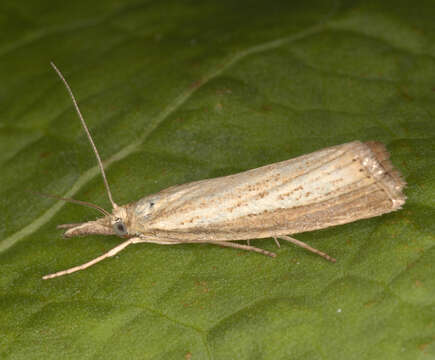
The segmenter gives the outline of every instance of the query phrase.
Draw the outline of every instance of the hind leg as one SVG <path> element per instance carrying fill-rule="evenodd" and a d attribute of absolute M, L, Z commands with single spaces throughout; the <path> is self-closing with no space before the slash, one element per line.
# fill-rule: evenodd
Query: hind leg
<path fill-rule="evenodd" d="M 291 237 L 284 235 L 280 235 L 279 238 L 285 240 L 303 248 L 316 254 L 332 262 L 336 262 L 336 259 L 331 257 L 325 253 L 321 252 L 321 251 L 314 248 L 305 243 Z"/>

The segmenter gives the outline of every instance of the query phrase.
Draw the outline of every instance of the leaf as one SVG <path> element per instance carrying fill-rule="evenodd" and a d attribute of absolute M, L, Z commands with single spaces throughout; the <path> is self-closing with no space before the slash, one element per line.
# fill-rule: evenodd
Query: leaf
<path fill-rule="evenodd" d="M 241 1 L 103 2 L 76 1 L 69 4 L 48 0 L 35 2 L 1 2 L 0 33 L 0 103 L 0 181 L 2 225 L 0 229 L 0 358 L 5 359 L 121 359 L 427 359 L 435 356 L 434 306 L 434 235 L 435 35 L 433 2 L 404 2 Z M 356 139 L 383 141 L 392 153 L 392 160 L 408 180 L 407 202 L 403 210 L 383 216 L 297 236 L 339 260 L 335 265 L 288 243 L 277 250 L 272 239 L 257 240 L 256 245 L 279 253 L 276 259 L 208 245 L 137 245 L 85 271 L 45 282 L 40 276 L 88 261 L 120 243 L 116 236 L 63 239 L 56 225 L 95 219 L 94 210 L 35 196 L 28 190 L 73 197 L 110 208 L 91 150 L 63 85 L 48 64 L 52 59 L 68 78 L 106 166 L 115 201 L 124 204 L 176 184 L 234 173 Z"/>

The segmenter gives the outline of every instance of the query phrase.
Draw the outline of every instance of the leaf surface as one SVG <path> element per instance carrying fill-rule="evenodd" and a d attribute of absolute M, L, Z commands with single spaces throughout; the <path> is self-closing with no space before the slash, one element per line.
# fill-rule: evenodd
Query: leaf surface
<path fill-rule="evenodd" d="M 3 1 L 0 6 L 0 211 L 3 220 L 0 229 L 0 359 L 224 359 L 427 359 L 435 357 L 434 205 L 435 191 L 435 8 L 431 1 L 402 2 L 350 1 L 167 1 L 27 2 Z M 386 144 L 392 155 L 392 161 L 408 181 L 407 202 L 402 211 L 329 229 L 301 234 L 297 238 L 339 259 L 335 265 L 288 243 L 277 249 L 272 239 L 258 240 L 253 244 L 279 254 L 275 259 L 205 244 L 168 246 L 136 245 L 86 271 L 44 282 L 40 276 L 83 263 L 119 244 L 119 237 L 92 237 L 63 239 L 56 225 L 91 220 L 97 215 L 90 209 L 34 196 L 29 190 L 72 197 L 110 207 L 93 155 L 63 85 L 48 64 L 52 59 L 63 72 L 73 89 L 105 164 L 115 201 L 122 205 L 172 185 L 239 172 L 352 140 L 377 140 Z"/>

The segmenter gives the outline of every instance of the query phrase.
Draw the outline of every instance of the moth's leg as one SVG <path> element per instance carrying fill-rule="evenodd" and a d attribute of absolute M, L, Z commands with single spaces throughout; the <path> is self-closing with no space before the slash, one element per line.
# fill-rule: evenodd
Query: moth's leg
<path fill-rule="evenodd" d="M 273 237 L 274 240 L 278 248 L 280 248 L 280 244 L 277 238 L 275 237 Z M 250 240 L 248 239 L 249 240 L 245 240 L 247 241 L 247 245 L 250 246 Z"/>
<path fill-rule="evenodd" d="M 258 253 L 272 257 L 276 257 L 276 254 L 256 247 L 240 244 L 238 243 L 228 242 L 208 241 L 207 243 L 213 244 L 225 247 L 230 247 L 249 251 L 253 251 Z"/>
<path fill-rule="evenodd" d="M 291 237 L 284 235 L 280 235 L 279 238 L 290 242 L 294 244 L 310 251 L 332 262 L 336 262 L 336 259 L 331 257 L 325 253 L 322 252 L 312 247 L 305 243 Z"/>
<path fill-rule="evenodd" d="M 115 255 L 124 249 L 131 244 L 142 242 L 144 241 L 139 238 L 135 237 L 128 240 L 120 244 L 114 248 L 102 255 L 84 264 L 73 267 L 69 269 L 50 274 L 43 276 L 43 279 L 49 279 L 69 274 L 85 269 L 105 259 L 106 258 L 111 257 Z"/>
<path fill-rule="evenodd" d="M 57 225 L 56 229 L 67 229 L 79 226 L 85 223 L 72 223 L 70 224 L 63 224 Z"/>
<path fill-rule="evenodd" d="M 278 248 L 280 248 L 280 244 L 277 238 L 278 237 L 273 237 L 274 240 Z"/>

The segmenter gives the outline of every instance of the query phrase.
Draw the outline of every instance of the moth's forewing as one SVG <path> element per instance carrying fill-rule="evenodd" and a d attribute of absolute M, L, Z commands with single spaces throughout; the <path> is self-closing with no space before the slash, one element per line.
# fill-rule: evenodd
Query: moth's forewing
<path fill-rule="evenodd" d="M 265 166 L 233 175 L 200 181 L 169 188 L 130 205 L 128 212 L 132 219 L 132 225 L 136 231 L 155 239 L 185 242 L 206 241 L 220 241 L 262 238 L 302 232 L 333 226 L 379 215 L 399 209 L 406 199 L 402 192 L 405 184 L 388 159 L 388 154 L 383 145 L 378 143 L 362 143 L 357 141 L 324 149 L 289 160 Z"/>

